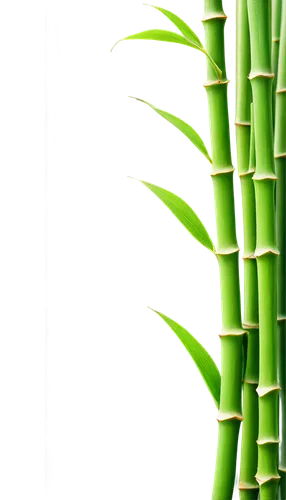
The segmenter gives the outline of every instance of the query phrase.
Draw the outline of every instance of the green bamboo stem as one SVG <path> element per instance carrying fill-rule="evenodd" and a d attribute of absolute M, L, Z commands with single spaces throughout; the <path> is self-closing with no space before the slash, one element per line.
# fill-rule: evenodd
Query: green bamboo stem
<path fill-rule="evenodd" d="M 286 273 L 286 228 L 285 224 L 286 216 L 286 116 L 286 3 L 283 1 L 282 15 L 281 36 L 278 71 L 276 97 L 275 141 L 274 153 L 275 151 L 275 168 L 277 177 L 276 204 L 276 213 L 277 245 L 280 252 L 277 261 L 277 278 L 278 302 L 277 300 L 278 320 L 279 358 L 278 357 L 279 375 L 279 384 L 281 388 L 280 396 L 282 417 L 281 424 L 280 471 L 281 478 L 280 485 L 280 496 L 281 500 L 285 500 L 286 496 L 286 392 L 286 346 L 285 342 L 286 326 L 286 285 L 285 281 Z"/>
<path fill-rule="evenodd" d="M 255 477 L 257 470 L 258 451 L 256 442 L 258 437 L 258 396 L 256 391 L 258 384 L 259 333 L 258 326 L 258 296 L 257 265 L 254 256 L 256 244 L 256 229 L 255 194 L 252 178 L 255 171 L 255 151 L 253 119 L 251 121 L 251 86 L 248 78 L 251 64 L 250 51 L 250 40 L 247 7 L 247 0 L 237 0 L 236 29 L 236 130 L 238 172 L 241 184 L 243 215 L 244 241 L 244 328 L 248 330 L 247 341 L 247 358 L 243 386 L 243 415 L 244 419 L 242 430 L 240 476 L 239 488 L 241 500 L 256 500 L 259 492 L 259 487 Z"/>
<path fill-rule="evenodd" d="M 277 255 L 275 223 L 274 188 L 276 178 L 274 172 L 273 132 L 272 109 L 272 89 L 273 75 L 271 71 L 271 38 L 270 34 L 271 20 L 271 0 L 248 0 L 248 9 L 250 32 L 252 68 L 250 76 L 252 87 L 254 111 L 254 122 L 256 149 L 256 171 L 253 177 L 255 188 L 257 227 L 257 237 L 256 252 L 258 272 L 259 309 L 259 385 L 257 390 L 259 397 L 258 467 L 256 478 L 260 486 L 260 500 L 275 500 L 277 496 L 279 476 L 278 469 L 279 420 L 278 403 L 279 388 L 277 378 L 277 292 L 276 287 Z"/>
<path fill-rule="evenodd" d="M 272 71 L 274 75 L 273 86 L 273 118 L 275 123 L 276 94 L 277 81 L 278 63 L 279 52 L 280 42 L 281 16 L 282 8 L 282 0 L 272 0 Z"/>
<path fill-rule="evenodd" d="M 233 169 L 231 157 L 227 97 L 227 80 L 225 67 L 224 44 L 224 26 L 226 17 L 223 11 L 221 0 L 205 0 L 204 17 L 203 21 L 205 32 L 206 48 L 223 72 L 222 80 L 218 81 L 215 72 L 207 61 L 207 81 L 205 85 L 207 93 L 209 109 L 213 167 L 211 172 L 214 191 L 217 232 L 217 255 L 220 273 L 222 314 L 221 353 L 221 396 L 218 420 L 219 424 L 217 453 L 212 500 L 228 500 L 232 498 L 236 466 L 237 445 L 240 425 L 242 419 L 241 408 L 242 356 L 242 341 L 244 332 L 241 322 L 241 312 L 238 261 L 238 248 L 236 236 L 233 185 Z"/>

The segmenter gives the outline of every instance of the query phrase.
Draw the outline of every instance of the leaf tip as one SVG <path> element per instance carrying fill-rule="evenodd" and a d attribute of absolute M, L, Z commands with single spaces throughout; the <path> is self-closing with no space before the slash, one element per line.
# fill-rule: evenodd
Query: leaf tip
<path fill-rule="evenodd" d="M 153 306 L 153 304 L 145 304 L 145 306 L 148 312 L 152 312 L 156 314 L 157 313 L 165 313 L 165 311 L 161 311 L 158 307 Z"/>
<path fill-rule="evenodd" d="M 131 92 L 127 92 L 128 99 L 130 99 L 130 100 L 138 103 L 138 100 L 136 94 L 131 94 Z M 139 102 L 140 104 L 140 101 Z"/>
<path fill-rule="evenodd" d="M 143 7 L 152 7 L 152 4 L 154 7 L 154 4 L 152 3 L 146 2 L 143 0 L 143 2 L 140 2 L 140 5 L 143 5 Z"/>
<path fill-rule="evenodd" d="M 108 50 L 109 53 L 110 51 L 110 54 L 114 54 L 113 53 L 119 46 L 122 42 L 121 40 L 113 40 L 113 41 Z"/>
<path fill-rule="evenodd" d="M 131 181 L 135 183 L 136 185 L 138 181 L 138 177 L 135 176 L 137 175 L 132 175 L 131 172 L 127 172 L 127 177 L 125 177 L 129 180 L 127 181 Z"/>
<path fill-rule="evenodd" d="M 152 304 L 145 304 L 146 311 L 151 312 L 153 312 L 153 308 Z"/>

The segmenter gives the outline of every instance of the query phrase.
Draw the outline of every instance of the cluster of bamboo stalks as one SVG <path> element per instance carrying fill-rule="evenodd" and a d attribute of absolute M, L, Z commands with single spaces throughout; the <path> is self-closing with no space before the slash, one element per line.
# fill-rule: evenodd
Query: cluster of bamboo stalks
<path fill-rule="evenodd" d="M 141 100 L 182 132 L 201 152 L 211 165 L 216 217 L 217 243 L 215 247 L 200 219 L 184 201 L 174 194 L 160 187 L 141 181 L 149 189 L 165 204 L 192 235 L 215 255 L 219 266 L 222 314 L 221 349 L 221 373 L 207 352 L 195 338 L 180 325 L 163 314 L 155 311 L 173 330 L 185 346 L 196 364 L 219 410 L 218 419 L 219 426 L 217 453 L 212 500 L 231 500 L 235 482 L 237 449 L 240 425 L 243 420 L 239 487 L 241 500 L 267 500 L 286 499 L 286 262 L 286 64 L 286 0 L 237 0 L 236 79 L 236 114 L 237 168 L 241 183 L 244 235 L 244 315 L 242 323 L 241 312 L 239 270 L 239 250 L 236 237 L 232 160 L 231 156 L 224 43 L 224 27 L 226 19 L 221 0 L 204 0 L 204 13 L 205 47 L 186 23 L 170 11 L 153 6 L 170 20 L 181 33 L 162 30 L 149 30 L 128 37 L 123 40 L 145 39 L 177 43 L 191 47 L 205 54 L 207 66 L 207 80 L 205 84 L 209 108 L 211 146 L 212 152 L 210 156 L 202 140 L 192 127 L 177 117 Z M 279 407 L 281 415 L 279 431 Z"/>

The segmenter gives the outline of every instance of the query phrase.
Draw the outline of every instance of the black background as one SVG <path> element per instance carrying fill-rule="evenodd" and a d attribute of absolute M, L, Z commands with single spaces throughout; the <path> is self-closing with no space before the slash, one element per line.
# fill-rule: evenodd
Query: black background
<path fill-rule="evenodd" d="M 156 121 L 152 120 L 151 113 L 136 113 L 136 107 L 128 104 L 127 97 L 120 97 L 120 88 L 144 88 L 144 95 L 160 95 L 162 103 L 176 103 L 178 111 L 192 111 L 194 121 L 200 119 L 200 69 L 198 57 L 184 57 L 184 50 L 175 48 L 120 49 L 120 57 L 104 57 L 104 40 L 111 40 L 113 32 L 127 32 L 129 24 L 160 23 L 160 17 L 143 17 L 143 8 L 130 1 L 123 4 L 116 2 L 109 8 L 63 6 L 49 9 L 49 25 L 56 25 L 56 32 L 49 32 L 49 112 L 54 114 L 54 126 L 49 129 L 49 264 L 48 297 L 50 323 L 64 319 L 64 336 L 57 338 L 57 345 L 49 347 L 49 386 L 56 390 L 56 401 L 49 401 L 49 438 L 56 441 L 56 480 L 50 480 L 49 496 L 67 496 L 76 492 L 89 494 L 98 490 L 105 496 L 114 494 L 134 497 L 148 495 L 164 497 L 168 494 L 181 498 L 186 494 L 205 499 L 208 489 L 208 431 L 215 431 L 215 425 L 208 425 L 208 401 L 200 401 L 200 387 L 192 383 L 192 370 L 184 369 L 183 353 L 176 353 L 175 345 L 168 345 L 168 333 L 144 311 L 144 303 L 165 303 L 170 312 L 182 311 L 212 344 L 216 339 L 216 270 L 185 237 L 142 196 L 132 184 L 120 185 L 119 168 L 125 166 L 136 167 L 138 176 L 159 175 L 161 184 L 176 184 L 177 191 L 191 191 L 194 199 L 199 200 L 201 215 L 208 214 L 208 177 L 200 177 L 200 164 Z M 200 16 L 200 1 L 185 1 L 177 5 L 185 8 L 185 15 Z M 169 7 L 177 8 L 175 3 L 169 2 Z"/>

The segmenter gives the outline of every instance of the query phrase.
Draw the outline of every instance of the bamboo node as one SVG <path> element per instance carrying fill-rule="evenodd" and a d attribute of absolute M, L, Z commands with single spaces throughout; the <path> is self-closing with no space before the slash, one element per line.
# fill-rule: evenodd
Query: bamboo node
<path fill-rule="evenodd" d="M 216 251 L 216 255 L 219 257 L 220 256 L 224 256 L 231 255 L 240 251 L 240 248 L 237 246 L 233 246 L 235 247 L 231 247 L 223 249 L 219 249 Z"/>
<path fill-rule="evenodd" d="M 285 93 L 286 93 L 286 88 L 281 88 L 276 90 L 276 94 Z"/>
<path fill-rule="evenodd" d="M 230 80 L 208 80 L 210 81 L 206 81 L 204 85 L 203 85 L 206 89 L 213 86 L 218 85 L 223 85 L 228 84 Z"/>
<path fill-rule="evenodd" d="M 259 325 L 258 323 L 254 323 L 248 322 L 250 323 L 245 322 L 244 324 L 243 322 L 243 328 L 247 329 L 245 330 L 250 329 L 259 329 Z"/>
<path fill-rule="evenodd" d="M 240 336 L 248 333 L 247 332 L 247 331 L 243 329 L 239 329 L 239 328 L 237 329 L 230 329 L 226 331 L 222 331 L 219 335 L 220 338 L 231 336 Z"/>
<path fill-rule="evenodd" d="M 278 468 L 278 470 L 282 472 L 282 473 L 286 473 L 286 466 L 284 465 L 280 465 Z"/>
<path fill-rule="evenodd" d="M 286 321 L 286 316 L 280 315 L 278 315 L 277 320 L 278 322 L 282 321 Z"/>
<path fill-rule="evenodd" d="M 251 72 L 248 78 L 251 80 L 257 78 L 262 78 L 271 79 L 275 77 L 274 73 L 258 72 Z"/>
<path fill-rule="evenodd" d="M 280 440 L 276 438 L 270 437 L 269 438 L 259 439 L 257 439 L 256 443 L 261 446 L 269 444 L 279 444 L 280 442 Z"/>
<path fill-rule="evenodd" d="M 259 485 L 260 486 L 261 486 L 266 483 L 272 481 L 279 481 L 281 476 L 277 475 L 260 476 L 258 472 L 255 477 Z"/>
<path fill-rule="evenodd" d="M 254 174 L 256 170 L 254 169 L 256 168 L 251 167 L 245 172 L 243 172 L 239 173 L 239 177 L 242 178 L 240 177 L 245 177 L 245 176 Z"/>
<path fill-rule="evenodd" d="M 243 378 L 243 383 L 245 383 L 251 385 L 257 385 L 258 387 L 258 380 L 244 379 Z"/>
<path fill-rule="evenodd" d="M 286 157 L 286 152 L 281 153 L 275 154 L 274 158 L 277 159 Z"/>
<path fill-rule="evenodd" d="M 241 481 L 239 483 L 238 489 L 241 490 L 248 490 L 259 489 L 259 486 L 257 482 L 255 483 L 249 483 Z"/>
<path fill-rule="evenodd" d="M 223 167 L 219 167 L 213 166 L 211 170 L 210 174 L 212 177 L 214 176 L 226 174 L 234 172 L 235 168 L 231 165 L 229 166 Z"/>
<path fill-rule="evenodd" d="M 273 385 L 265 387 L 261 387 L 259 385 L 256 390 L 258 394 L 259 397 L 261 398 L 271 393 L 271 392 L 278 391 L 281 389 L 279 385 L 277 384 L 278 385 Z"/>
<path fill-rule="evenodd" d="M 254 260 L 256 259 L 256 255 L 252 253 L 244 253 L 243 258 L 242 256 L 243 260 Z"/>
<path fill-rule="evenodd" d="M 243 421 L 243 417 L 241 413 L 231 412 L 219 412 L 217 419 L 218 422 L 223 422 L 229 420 L 234 420 Z"/>
<path fill-rule="evenodd" d="M 273 172 L 265 173 L 257 173 L 257 171 L 256 171 L 253 177 L 253 180 L 256 181 L 271 180 L 275 181 L 279 179 L 277 177 Z"/>
<path fill-rule="evenodd" d="M 260 248 L 256 249 L 255 253 L 255 257 L 257 257 L 258 258 L 268 254 L 272 254 L 277 256 L 281 254 L 280 253 L 277 248 L 272 248 L 268 247 L 270 248 Z"/>
<path fill-rule="evenodd" d="M 209 21 L 218 19 L 219 20 L 224 20 L 224 22 L 227 18 L 227 17 L 224 12 L 220 12 L 222 13 L 209 13 L 208 15 L 204 16 L 201 22 L 203 23 Z"/>
<path fill-rule="evenodd" d="M 272 42 L 280 42 L 280 37 L 273 37 L 272 40 Z"/>
<path fill-rule="evenodd" d="M 251 126 L 251 122 L 249 121 L 243 121 L 237 120 L 233 123 L 237 126 L 249 126 L 249 127 Z"/>

